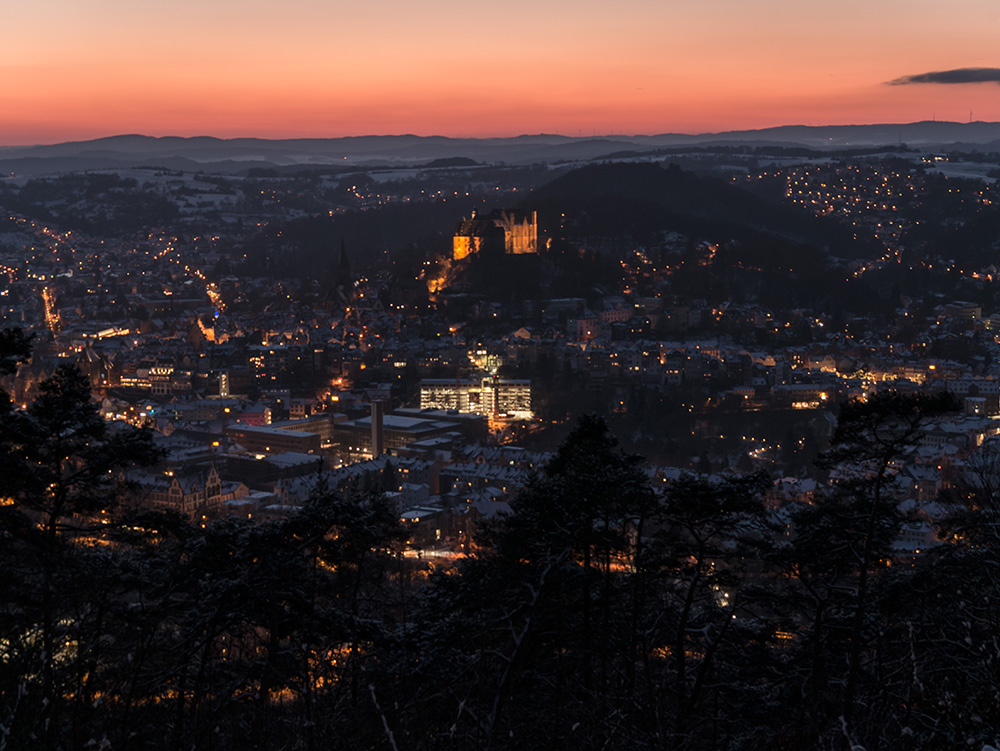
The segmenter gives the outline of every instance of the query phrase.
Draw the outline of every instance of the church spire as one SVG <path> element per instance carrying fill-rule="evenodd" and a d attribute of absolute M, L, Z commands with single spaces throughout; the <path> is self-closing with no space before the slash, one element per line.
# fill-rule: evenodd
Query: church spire
<path fill-rule="evenodd" d="M 340 254 L 337 267 L 335 284 L 346 292 L 350 290 L 353 284 L 353 280 L 345 243 L 342 237 L 341 242 Z"/>

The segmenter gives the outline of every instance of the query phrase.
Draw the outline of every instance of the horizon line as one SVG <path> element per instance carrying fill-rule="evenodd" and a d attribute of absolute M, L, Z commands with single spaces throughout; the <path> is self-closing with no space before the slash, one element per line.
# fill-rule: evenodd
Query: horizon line
<path fill-rule="evenodd" d="M 228 136 L 218 136 L 205 133 L 190 135 L 151 135 L 133 132 L 116 133 L 95 137 L 52 142 L 39 142 L 27 144 L 0 144 L 0 149 L 20 149 L 90 143 L 100 141 L 130 138 L 161 140 L 173 139 L 184 140 L 208 139 L 222 141 L 254 140 L 259 141 L 329 141 L 371 138 L 396 138 L 441 139 L 457 141 L 485 141 L 548 137 L 583 141 L 588 140 L 622 138 L 626 139 L 670 137 L 702 138 L 740 133 L 755 133 L 794 128 L 813 129 L 836 128 L 897 127 L 929 124 L 960 126 L 989 125 L 1000 125 L 1000 121 L 963 121 L 926 119 L 912 122 L 883 122 L 836 124 L 790 123 L 765 127 L 695 132 L 668 131 L 652 133 L 593 132 L 589 135 L 546 132 L 523 132 L 510 135 L 481 136 L 449 135 L 434 133 L 423 135 L 408 132 L 398 133 L 364 133 L 334 136 L 299 136 L 275 137 L 248 135 Z"/>

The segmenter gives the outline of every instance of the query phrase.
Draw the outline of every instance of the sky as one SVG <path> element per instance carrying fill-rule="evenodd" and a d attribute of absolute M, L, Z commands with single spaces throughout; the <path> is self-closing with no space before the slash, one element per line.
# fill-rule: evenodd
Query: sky
<path fill-rule="evenodd" d="M 821 125 L 952 120 L 1000 121 L 1000 3 L 995 0 L 585 0 L 420 0 L 282 0 L 34 0 L 8 3 L 0 30 L 0 145 L 52 143 L 121 134 L 280 138 L 412 133 L 422 135 L 491 137 L 533 133 L 575 135 L 703 133 L 797 124 Z"/>

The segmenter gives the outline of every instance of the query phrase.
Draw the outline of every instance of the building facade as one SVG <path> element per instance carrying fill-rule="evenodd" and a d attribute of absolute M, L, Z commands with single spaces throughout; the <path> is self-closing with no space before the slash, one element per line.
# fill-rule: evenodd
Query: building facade
<path fill-rule="evenodd" d="M 486 415 L 498 419 L 517 419 L 530 420 L 533 416 L 531 408 L 531 381 L 527 379 L 503 379 L 487 376 L 479 378 L 457 379 L 425 379 L 420 382 L 421 409 L 442 409 Z"/>
<path fill-rule="evenodd" d="M 497 210 L 485 217 L 479 217 L 474 211 L 470 218 L 461 220 L 457 225 L 453 238 L 453 258 L 458 261 L 473 254 L 494 252 L 512 255 L 533 254 L 538 252 L 538 233 L 537 212 L 521 213 L 514 210 Z"/>

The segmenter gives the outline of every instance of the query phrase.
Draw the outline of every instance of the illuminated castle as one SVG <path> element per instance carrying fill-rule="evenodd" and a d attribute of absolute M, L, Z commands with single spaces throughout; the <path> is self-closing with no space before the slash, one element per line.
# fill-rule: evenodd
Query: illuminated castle
<path fill-rule="evenodd" d="M 512 210 L 495 210 L 488 217 L 479 218 L 474 210 L 471 218 L 461 220 L 457 225 L 453 241 L 453 256 L 455 260 L 460 260 L 474 253 L 534 254 L 538 252 L 538 239 L 537 212 L 522 214 Z"/>

